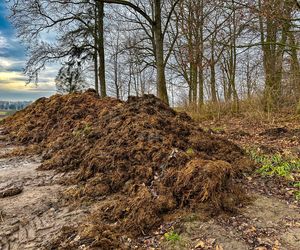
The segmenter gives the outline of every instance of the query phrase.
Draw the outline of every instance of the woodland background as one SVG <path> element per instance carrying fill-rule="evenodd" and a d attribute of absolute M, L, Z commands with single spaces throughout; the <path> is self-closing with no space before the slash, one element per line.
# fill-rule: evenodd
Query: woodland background
<path fill-rule="evenodd" d="M 155 93 L 163 100 L 173 106 L 187 106 L 192 110 L 201 111 L 206 104 L 218 107 L 222 106 L 235 113 L 240 111 L 243 103 L 247 103 L 246 108 L 257 107 L 269 112 L 285 107 L 296 110 L 300 99 L 299 30 L 300 26 L 299 3 L 295 0 L 244 0 L 240 1 L 228 0 L 135 0 L 131 1 L 113 0 L 104 1 L 86 0 L 8 0 L 11 10 L 11 19 L 18 32 L 19 36 L 28 47 L 28 59 L 25 70 L 30 82 L 38 82 L 38 75 L 50 63 L 61 63 L 61 68 L 55 80 L 59 92 L 71 92 L 93 86 L 103 98 L 107 95 L 125 99 L 130 95 L 140 96 L 146 93 Z"/>

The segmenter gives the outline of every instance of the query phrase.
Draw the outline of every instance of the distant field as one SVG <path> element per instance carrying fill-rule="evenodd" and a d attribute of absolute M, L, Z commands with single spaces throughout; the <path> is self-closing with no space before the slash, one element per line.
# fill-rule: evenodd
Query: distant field
<path fill-rule="evenodd" d="M 16 112 L 12 110 L 0 110 L 0 119 L 2 119 L 8 116 L 13 114 L 14 113 Z"/>

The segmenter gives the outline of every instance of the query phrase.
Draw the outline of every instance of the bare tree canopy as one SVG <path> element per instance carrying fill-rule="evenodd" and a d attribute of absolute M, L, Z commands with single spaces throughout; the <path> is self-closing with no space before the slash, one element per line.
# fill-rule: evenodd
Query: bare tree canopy
<path fill-rule="evenodd" d="M 166 1 L 134 0 L 130 1 L 116 0 L 57 1 L 53 0 L 9 0 L 12 12 L 11 19 L 16 27 L 19 35 L 28 46 L 29 56 L 25 70 L 31 82 L 37 80 L 39 72 L 45 68 L 48 63 L 65 63 L 72 54 L 80 52 L 83 70 L 92 71 L 89 82 L 93 79 L 95 88 L 103 98 L 108 94 L 123 98 L 131 94 L 156 93 L 164 102 L 173 104 L 183 98 L 188 98 L 188 103 L 201 107 L 206 101 L 219 102 L 223 100 L 233 102 L 232 110 L 239 111 L 239 100 L 256 94 L 262 96 L 266 110 L 276 108 L 287 93 L 298 101 L 300 93 L 299 80 L 299 2 L 295 0 L 261 0 L 251 1 L 217 0 L 212 1 L 202 0 L 170 0 Z M 55 34 L 50 39 L 48 34 Z"/>

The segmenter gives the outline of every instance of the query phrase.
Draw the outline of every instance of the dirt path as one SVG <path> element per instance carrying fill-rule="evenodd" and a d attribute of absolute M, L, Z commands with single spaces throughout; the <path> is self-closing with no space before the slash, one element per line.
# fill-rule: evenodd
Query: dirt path
<path fill-rule="evenodd" d="M 69 208 L 61 206 L 59 202 L 60 193 L 65 188 L 55 183 L 60 176 L 50 171 L 36 171 L 37 166 L 41 163 L 39 157 L 17 157 L 19 158 L 0 159 L 0 190 L 10 190 L 12 187 L 20 189 L 21 193 L 10 197 L 0 198 L 0 250 L 11 249 L 43 249 L 47 248 L 47 242 L 54 238 L 64 225 L 71 225 L 76 223 L 85 216 L 84 215 L 87 211 L 80 209 L 71 211 Z M 14 148 L 0 141 L 0 154 Z"/>
<path fill-rule="evenodd" d="M 253 194 L 254 201 L 250 205 L 240 210 L 236 216 L 221 217 L 207 220 L 199 219 L 197 214 L 191 215 L 183 219 L 185 221 L 174 226 L 174 231 L 180 235 L 180 240 L 174 242 L 165 240 L 164 238 L 157 239 L 151 239 L 152 245 L 156 240 L 157 248 L 170 250 L 177 249 L 205 249 L 228 250 L 280 250 L 296 250 L 300 249 L 300 209 L 283 201 L 273 197 L 268 197 L 264 195 Z"/>

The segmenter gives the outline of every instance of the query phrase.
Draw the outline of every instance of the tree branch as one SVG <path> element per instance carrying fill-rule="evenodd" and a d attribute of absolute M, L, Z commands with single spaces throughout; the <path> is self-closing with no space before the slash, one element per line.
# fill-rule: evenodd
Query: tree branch
<path fill-rule="evenodd" d="M 152 25 L 156 24 L 155 23 L 151 18 L 150 16 L 146 14 L 143 10 L 136 5 L 128 1 L 124 0 L 96 0 L 106 3 L 117 4 L 127 6 L 133 9 L 140 14 Z"/>
<path fill-rule="evenodd" d="M 168 16 L 165 26 L 163 33 L 163 37 L 164 36 L 168 27 L 169 23 L 171 19 L 171 17 L 175 9 L 175 8 L 177 5 L 181 0 L 176 0 L 174 4 L 173 4 L 171 9 L 168 15 Z"/>

